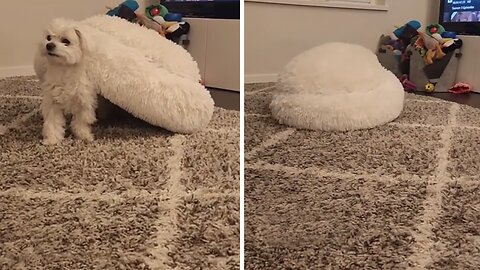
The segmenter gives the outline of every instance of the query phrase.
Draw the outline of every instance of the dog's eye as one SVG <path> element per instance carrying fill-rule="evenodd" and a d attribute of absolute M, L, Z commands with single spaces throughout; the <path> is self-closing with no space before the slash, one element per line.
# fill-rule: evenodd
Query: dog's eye
<path fill-rule="evenodd" d="M 51 36 L 49 35 L 47 35 L 46 39 L 47 37 L 47 41 L 51 41 Z"/>
<path fill-rule="evenodd" d="M 69 40 L 64 38 L 64 39 L 61 40 L 61 42 L 68 46 L 69 44 L 70 46 L 70 41 Z"/>

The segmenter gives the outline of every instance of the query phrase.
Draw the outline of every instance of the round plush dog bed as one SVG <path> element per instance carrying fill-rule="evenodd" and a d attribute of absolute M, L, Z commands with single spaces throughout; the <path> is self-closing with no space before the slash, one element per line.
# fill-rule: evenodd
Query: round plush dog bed
<path fill-rule="evenodd" d="M 211 120 L 214 110 L 214 102 L 208 90 L 199 82 L 200 74 L 198 66 L 192 57 L 185 49 L 161 36 L 156 32 L 129 22 L 118 17 L 113 17 L 105 15 L 99 15 L 80 21 L 74 21 L 62 19 L 54 19 L 50 26 L 66 32 L 72 28 L 82 41 L 82 58 L 81 63 L 85 71 L 83 77 L 88 84 L 93 86 L 103 98 L 140 119 L 173 132 L 189 134 L 205 129 Z M 35 58 L 34 67 L 39 80 L 43 82 L 47 69 L 47 57 L 38 54 Z M 99 111 L 108 111 L 108 108 L 99 107 Z M 101 107 L 109 102 L 99 102 Z"/>
<path fill-rule="evenodd" d="M 359 45 L 340 43 L 328 43 L 309 50 L 297 56 L 289 63 L 280 74 L 270 107 L 273 117 L 283 124 L 303 129 L 341 131 L 370 128 L 387 123 L 397 118 L 403 109 L 404 99 L 404 91 L 401 84 L 394 74 L 382 67 L 373 52 Z"/>

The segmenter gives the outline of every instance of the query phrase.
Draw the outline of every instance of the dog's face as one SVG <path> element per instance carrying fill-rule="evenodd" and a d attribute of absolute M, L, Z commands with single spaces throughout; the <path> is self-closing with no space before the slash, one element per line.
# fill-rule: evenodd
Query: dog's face
<path fill-rule="evenodd" d="M 40 53 L 48 59 L 49 63 L 64 65 L 74 65 L 80 62 L 86 52 L 86 42 L 84 37 L 81 32 L 66 20 L 58 19 L 52 22 L 49 28 L 45 31 L 43 40 L 40 44 Z"/>

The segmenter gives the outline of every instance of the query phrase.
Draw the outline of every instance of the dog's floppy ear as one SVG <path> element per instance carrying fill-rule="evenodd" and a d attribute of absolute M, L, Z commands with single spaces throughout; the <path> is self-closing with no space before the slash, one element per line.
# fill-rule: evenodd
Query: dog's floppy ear
<path fill-rule="evenodd" d="M 88 43 L 86 39 L 84 34 L 78 29 L 76 27 L 75 32 L 79 39 L 80 43 L 80 45 L 83 51 L 88 51 Z"/>

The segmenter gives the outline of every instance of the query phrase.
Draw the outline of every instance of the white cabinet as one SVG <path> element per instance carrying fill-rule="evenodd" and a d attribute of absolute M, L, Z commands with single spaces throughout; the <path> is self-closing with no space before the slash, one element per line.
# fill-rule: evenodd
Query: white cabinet
<path fill-rule="evenodd" d="M 188 35 L 190 41 L 187 49 L 198 63 L 201 74 L 204 84 L 208 87 L 216 88 L 234 91 L 240 91 L 240 20 L 222 19 L 190 18 L 184 18 L 190 25 L 190 31 Z"/>
<path fill-rule="evenodd" d="M 480 37 L 476 36 L 458 36 L 463 42 L 463 46 L 461 50 L 463 57 L 460 58 L 459 62 L 459 66 L 457 74 L 457 82 L 462 82 L 471 84 L 475 92 L 480 92 L 480 64 L 477 57 L 480 52 Z"/>

